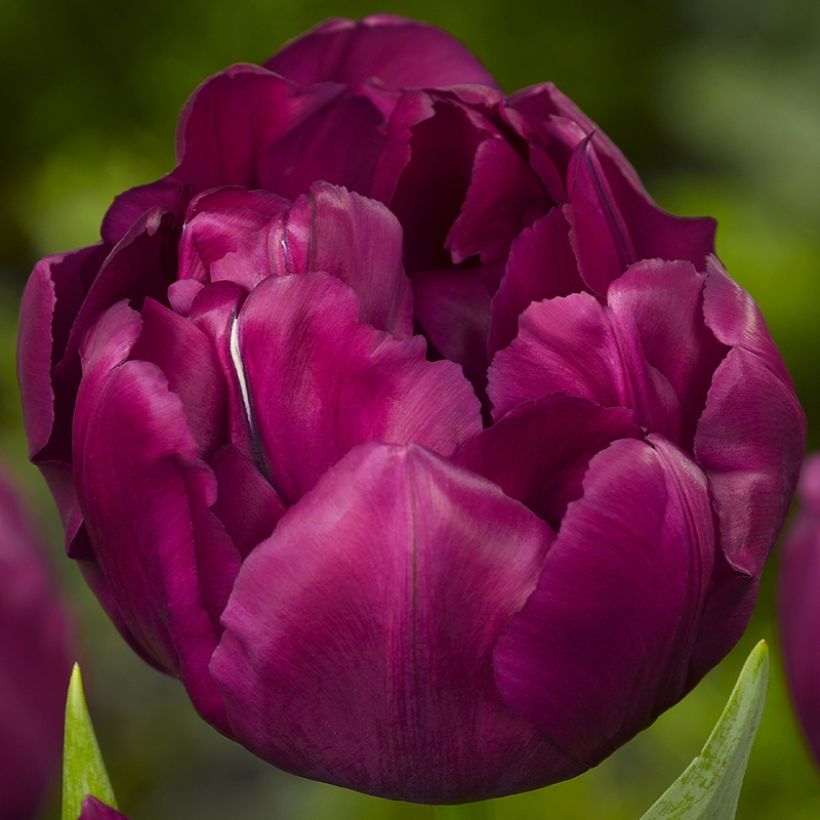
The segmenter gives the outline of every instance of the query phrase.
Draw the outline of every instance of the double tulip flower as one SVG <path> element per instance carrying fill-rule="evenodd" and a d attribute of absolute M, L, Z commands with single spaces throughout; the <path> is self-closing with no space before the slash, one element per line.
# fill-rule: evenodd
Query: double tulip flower
<path fill-rule="evenodd" d="M 99 244 L 39 262 L 26 289 L 21 315 L 20 372 L 30 450 L 61 507 L 69 549 L 117 626 L 146 661 L 181 679 L 202 717 L 265 759 L 291 772 L 394 798 L 441 803 L 501 795 L 562 780 L 595 765 L 685 694 L 733 646 L 750 616 L 762 567 L 788 506 L 804 444 L 804 421 L 792 384 L 756 306 L 714 257 L 712 220 L 671 217 L 654 204 L 623 155 L 569 99 L 548 83 L 506 97 L 477 59 L 441 30 L 379 15 L 359 22 L 329 21 L 286 47 L 263 66 L 237 65 L 203 83 L 183 110 L 177 138 L 178 165 L 167 177 L 118 196 L 105 217 Z"/>

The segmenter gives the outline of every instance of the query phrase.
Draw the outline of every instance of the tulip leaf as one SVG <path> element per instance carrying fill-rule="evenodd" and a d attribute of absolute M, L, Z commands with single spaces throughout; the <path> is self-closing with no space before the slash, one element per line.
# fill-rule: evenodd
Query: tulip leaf
<path fill-rule="evenodd" d="M 105 767 L 88 710 L 79 665 L 75 663 L 72 672 L 68 689 L 65 717 L 62 798 L 62 820 L 77 820 L 81 813 L 83 802 L 87 796 L 92 796 L 111 807 L 116 808 L 114 793 Z"/>
<path fill-rule="evenodd" d="M 677 820 L 731 820 L 735 817 L 740 791 L 754 738 L 760 721 L 767 689 L 769 662 L 765 641 L 760 641 L 747 659 L 729 699 L 705 746 L 684 772 L 643 816 L 640 820 L 661 820 L 668 817 Z"/>

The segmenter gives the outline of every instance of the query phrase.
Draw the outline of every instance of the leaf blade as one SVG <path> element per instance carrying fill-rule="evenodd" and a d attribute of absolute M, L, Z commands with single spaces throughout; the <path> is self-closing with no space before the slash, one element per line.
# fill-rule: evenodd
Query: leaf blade
<path fill-rule="evenodd" d="M 680 776 L 640 819 L 643 820 L 663 820 L 668 817 L 677 820 L 730 820 L 735 817 L 739 796 L 749 757 L 764 706 L 768 681 L 769 657 L 765 641 L 760 641 L 749 655 L 724 709 L 703 749 Z"/>
<path fill-rule="evenodd" d="M 100 750 L 88 710 L 79 665 L 75 663 L 71 674 L 66 701 L 63 763 L 62 804 L 61 820 L 77 820 L 81 813 L 83 801 L 90 795 L 113 808 L 117 808 L 114 794 Z"/>

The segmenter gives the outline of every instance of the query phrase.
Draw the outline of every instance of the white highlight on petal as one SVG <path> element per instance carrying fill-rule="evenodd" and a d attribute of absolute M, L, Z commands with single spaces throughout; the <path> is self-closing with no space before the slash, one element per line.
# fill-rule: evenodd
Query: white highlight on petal
<path fill-rule="evenodd" d="M 239 384 L 246 415 L 250 429 L 253 429 L 249 394 L 246 376 L 239 346 L 238 316 L 234 315 L 231 326 L 230 337 L 230 354 Z"/>

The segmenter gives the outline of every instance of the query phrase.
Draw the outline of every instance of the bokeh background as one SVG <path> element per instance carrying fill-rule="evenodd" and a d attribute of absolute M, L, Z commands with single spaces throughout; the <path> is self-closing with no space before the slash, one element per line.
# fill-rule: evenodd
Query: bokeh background
<path fill-rule="evenodd" d="M 673 0 L 669 2 L 467 0 L 365 3 L 354 0 L 200 0 L 195 4 L 165 0 L 120 3 L 101 0 L 0 0 L 0 453 L 22 482 L 52 545 L 56 572 L 76 610 L 77 630 L 93 715 L 121 806 L 136 820 L 247 818 L 366 820 L 433 817 L 433 809 L 383 801 L 278 773 L 197 720 L 179 686 L 144 666 L 122 643 L 61 551 L 56 512 L 41 480 L 26 461 L 14 368 L 17 301 L 27 273 L 39 256 L 95 241 L 100 217 L 117 191 L 159 176 L 173 165 L 172 138 L 178 111 L 199 80 L 234 61 L 262 61 L 286 40 L 328 15 L 357 16 L 379 10 L 408 14 L 442 25 L 470 45 L 509 91 L 548 78 L 568 93 L 610 134 L 637 166 L 654 196 L 667 209 L 684 214 L 712 214 L 719 218 L 718 251 L 731 272 L 757 299 L 787 360 L 810 420 L 810 442 L 818 447 L 820 311 L 820 4 L 814 0 Z M 739 818 L 820 818 L 820 785 L 788 707 L 774 623 L 777 554 L 766 571 L 757 611 L 744 642 L 688 698 L 597 769 L 567 784 L 489 803 L 487 817 L 520 820 L 593 818 L 635 820 L 679 773 L 704 742 L 754 641 L 769 639 L 774 659 L 769 698 L 742 796 Z M 55 799 L 45 817 L 57 817 Z"/>

